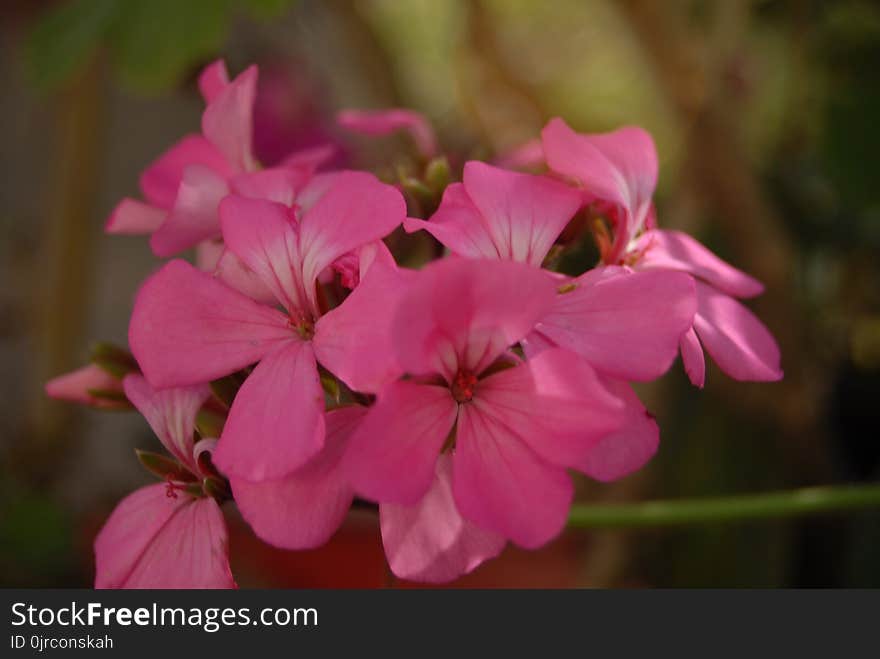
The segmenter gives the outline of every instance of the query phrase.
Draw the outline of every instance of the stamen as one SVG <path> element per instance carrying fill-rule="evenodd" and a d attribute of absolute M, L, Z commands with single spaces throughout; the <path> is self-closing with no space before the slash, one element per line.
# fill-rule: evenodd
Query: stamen
<path fill-rule="evenodd" d="M 451 385 L 451 391 L 454 399 L 459 403 L 466 403 L 472 400 L 477 382 L 477 377 L 473 373 L 466 371 L 459 371 L 456 375 Z"/>

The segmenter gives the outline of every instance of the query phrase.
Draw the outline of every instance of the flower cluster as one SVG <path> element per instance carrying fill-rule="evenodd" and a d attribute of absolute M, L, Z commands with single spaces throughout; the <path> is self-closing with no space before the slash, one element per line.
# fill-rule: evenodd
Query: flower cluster
<path fill-rule="evenodd" d="M 184 137 L 148 167 L 140 180 L 144 201 L 125 199 L 106 224 L 110 233 L 146 234 L 157 257 L 168 258 L 194 247 L 196 265 L 174 257 L 148 278 L 137 293 L 128 336 L 131 353 L 104 347 L 89 367 L 49 382 L 48 394 L 103 407 L 133 406 L 144 416 L 171 456 L 139 453 L 142 462 L 164 482 L 137 490 L 118 505 L 95 541 L 98 587 L 233 587 L 221 504 L 232 499 L 257 536 L 279 548 L 302 549 L 322 545 L 337 530 L 355 498 L 378 504 L 383 545 L 391 570 L 401 578 L 431 582 L 451 581 L 498 554 L 507 543 L 538 548 L 562 532 L 573 497 L 572 470 L 601 481 L 615 480 L 642 467 L 658 450 L 659 428 L 629 385 L 661 377 L 679 354 L 693 384 L 704 385 L 706 350 L 722 370 L 737 380 L 771 381 L 782 377 L 777 343 L 756 317 L 736 299 L 760 294 L 762 285 L 681 232 L 658 229 L 652 198 L 659 169 L 653 141 L 635 126 L 595 135 L 576 133 L 559 118 L 546 125 L 540 139 L 494 164 L 464 162 L 460 181 L 437 187 L 433 212 L 421 220 L 409 185 L 386 183 L 367 171 L 325 170 L 332 147 L 293 153 L 272 168 L 262 168 L 252 153 L 252 118 L 258 73 L 253 66 L 231 81 L 221 61 L 207 67 L 198 82 L 206 103 L 200 134 Z M 361 134 L 410 133 L 425 172 L 449 171 L 430 125 L 416 112 L 342 112 L 338 123 Z M 399 267 L 383 239 L 394 233 L 428 232 L 437 242 L 437 258 L 417 270 Z M 570 227 L 587 227 L 599 247 L 600 264 L 574 278 L 558 271 L 559 256 L 578 234 Z M 545 173 L 517 171 L 535 165 Z"/>

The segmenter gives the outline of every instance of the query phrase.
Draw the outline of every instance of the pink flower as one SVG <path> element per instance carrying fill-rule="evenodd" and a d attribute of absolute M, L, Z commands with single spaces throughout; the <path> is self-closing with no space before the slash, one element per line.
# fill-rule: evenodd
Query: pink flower
<path fill-rule="evenodd" d="M 552 279 L 539 269 L 512 262 L 454 258 L 432 263 L 418 273 L 403 293 L 391 322 L 389 355 L 409 377 L 386 385 L 352 437 L 345 461 L 356 492 L 380 503 L 383 538 L 392 568 L 401 576 L 443 580 L 469 570 L 500 550 L 504 537 L 524 547 L 538 547 L 554 537 L 564 526 L 573 491 L 566 468 L 577 468 L 598 441 L 621 426 L 622 403 L 605 389 L 590 366 L 567 351 L 553 348 L 524 363 L 509 351 L 553 305 L 556 287 Z M 450 455 L 450 465 L 437 463 L 441 455 Z"/>
<path fill-rule="evenodd" d="M 618 436 L 609 437 L 595 448 L 593 463 L 611 465 L 604 470 L 593 468 L 589 474 L 601 480 L 612 480 L 640 468 L 655 453 L 659 438 L 659 430 L 629 386 L 619 380 L 651 380 L 665 373 L 677 354 L 680 337 L 692 324 L 695 306 L 694 285 L 687 275 L 672 272 L 634 273 L 622 267 L 596 268 L 574 279 L 561 278 L 553 306 L 542 316 L 524 342 L 528 356 L 548 347 L 560 346 L 584 357 L 631 408 Z M 438 211 L 429 221 L 406 218 L 406 230 L 426 229 L 456 255 L 504 259 L 540 266 L 560 233 L 581 205 L 581 193 L 549 178 L 507 171 L 474 161 L 465 164 L 463 182 L 448 187 Z M 613 452 L 607 461 L 601 457 L 605 451 Z M 621 461 L 621 455 L 633 458 L 630 462 Z"/>
<path fill-rule="evenodd" d="M 145 283 L 137 297 L 129 331 L 129 344 L 147 379 L 156 387 L 183 386 L 212 380 L 257 363 L 233 402 L 214 457 L 216 465 L 230 478 L 251 481 L 277 480 L 293 472 L 321 450 L 325 440 L 324 399 L 317 367 L 318 361 L 354 389 L 365 390 L 382 373 L 351 370 L 358 359 L 347 351 L 361 349 L 358 328 L 367 336 L 382 324 L 374 321 L 375 308 L 368 308 L 353 324 L 347 308 L 358 308 L 360 286 L 340 306 L 326 314 L 315 283 L 320 273 L 346 253 L 383 238 L 405 218 L 405 204 L 399 192 L 366 173 L 344 172 L 331 176 L 304 213 L 277 202 L 230 195 L 220 206 L 223 239 L 227 247 L 273 296 L 273 304 L 262 304 L 182 261 L 171 261 Z M 386 264 L 373 254 L 373 264 L 381 271 Z M 364 251 L 364 271 L 371 256 Z"/>
<path fill-rule="evenodd" d="M 420 156 L 427 160 L 435 156 L 438 150 L 436 137 L 430 123 L 424 115 L 414 111 L 405 109 L 394 108 L 372 111 L 351 109 L 341 111 L 337 116 L 337 121 L 340 126 L 357 133 L 372 136 L 384 136 L 399 131 L 405 131 L 412 139 Z"/>
<path fill-rule="evenodd" d="M 657 180 L 657 155 L 650 135 L 638 128 L 626 128 L 600 135 L 577 134 L 560 119 L 552 119 L 541 135 L 549 169 L 580 184 L 587 200 L 595 203 L 614 220 L 614 242 L 603 250 L 603 260 L 609 264 L 626 264 L 639 271 L 678 271 L 688 273 L 696 279 L 697 308 L 692 327 L 681 337 L 680 348 L 685 368 L 693 384 L 702 387 L 705 379 L 704 347 L 727 374 L 737 380 L 774 381 L 782 378 L 779 348 L 771 334 L 753 313 L 734 299 L 753 297 L 764 290 L 759 282 L 720 259 L 695 240 L 680 232 L 656 229 L 651 200 Z"/>
<path fill-rule="evenodd" d="M 227 531 L 220 507 L 214 498 L 195 493 L 203 473 L 199 466 L 193 439 L 196 413 L 211 393 L 206 386 L 191 387 L 156 391 L 140 375 L 127 375 L 124 380 L 125 394 L 144 416 L 164 446 L 181 464 L 180 478 L 138 489 L 118 504 L 95 540 L 96 588 L 234 588 L 235 584 L 229 567 Z"/>
<path fill-rule="evenodd" d="M 115 409 L 127 407 L 121 380 L 93 363 L 72 372 L 58 376 L 46 383 L 45 392 L 51 398 L 82 404 L 102 409 Z"/>

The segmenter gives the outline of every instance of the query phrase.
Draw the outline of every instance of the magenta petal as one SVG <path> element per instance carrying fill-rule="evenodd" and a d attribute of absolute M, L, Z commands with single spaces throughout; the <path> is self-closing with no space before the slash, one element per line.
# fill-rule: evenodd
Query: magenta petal
<path fill-rule="evenodd" d="M 337 122 L 341 126 L 357 133 L 373 136 L 384 136 L 400 130 L 406 131 L 413 139 L 420 154 L 426 159 L 433 157 L 437 151 L 437 144 L 435 135 L 430 123 L 424 115 L 407 109 L 392 108 L 381 110 L 372 111 L 362 110 L 344 110 L 337 115 Z"/>
<path fill-rule="evenodd" d="M 308 168 L 287 168 L 260 169 L 260 171 L 241 174 L 231 179 L 230 188 L 233 193 L 241 196 L 272 201 L 282 204 L 289 207 L 293 205 L 298 192 L 308 183 L 311 173 Z"/>
<path fill-rule="evenodd" d="M 151 205 L 168 210 L 173 206 L 186 168 L 193 165 L 198 165 L 208 168 L 221 177 L 228 177 L 232 172 L 222 153 L 201 135 L 187 135 L 170 148 L 152 163 L 141 175 L 140 184 L 144 197 Z"/>
<path fill-rule="evenodd" d="M 292 168 L 306 167 L 314 170 L 325 164 L 334 158 L 338 151 L 337 147 L 331 144 L 327 144 L 300 150 L 292 153 L 285 157 L 281 162 L 279 166 L 284 167 L 294 167 Z"/>
<path fill-rule="evenodd" d="M 313 310 L 310 296 L 306 294 L 301 274 L 301 261 L 296 230 L 288 208 L 277 202 L 231 195 L 220 204 L 220 214 L 224 241 L 229 249 L 252 271 L 275 297 L 292 314 Z"/>
<path fill-rule="evenodd" d="M 207 385 L 203 385 L 155 390 L 142 375 L 128 374 L 123 381 L 125 395 L 144 417 L 165 448 L 194 474 L 200 473 L 195 461 L 193 449 L 193 435 L 198 411 L 211 394 L 210 389 Z"/>
<path fill-rule="evenodd" d="M 576 191 L 549 178 L 499 169 L 478 161 L 470 161 L 464 166 L 463 182 L 468 195 L 478 209 L 484 225 L 501 258 L 540 266 L 557 237 L 581 205 L 581 195 Z"/>
<path fill-rule="evenodd" d="M 94 364 L 90 364 L 71 372 L 56 377 L 47 382 L 45 386 L 45 392 L 51 398 L 103 408 L 109 408 L 118 407 L 117 403 L 108 399 L 95 397 L 91 392 L 98 391 L 122 394 L 122 384 L 120 380 Z M 119 402 L 124 405 L 124 401 Z"/>
<path fill-rule="evenodd" d="M 607 378 L 603 380 L 608 389 L 625 402 L 625 417 L 623 427 L 599 440 L 575 468 L 599 481 L 606 482 L 613 481 L 636 471 L 645 465 L 656 453 L 659 443 L 659 427 L 627 382 Z"/>
<path fill-rule="evenodd" d="M 722 370 L 735 380 L 756 381 L 778 381 L 784 376 L 780 366 L 780 351 L 775 339 L 755 315 L 736 300 L 704 284 L 697 282 L 698 311 L 694 319 L 694 328 L 702 344 Z"/>
<path fill-rule="evenodd" d="M 434 473 L 434 463 L 455 422 L 457 407 L 447 388 L 399 380 L 384 389 L 351 439 L 345 462 L 345 466 L 355 490 L 364 497 L 381 502 L 391 502 L 409 505 L 417 503 L 430 486 Z"/>
<path fill-rule="evenodd" d="M 407 217 L 404 222 L 404 227 L 407 233 L 425 229 L 453 253 L 463 257 L 500 259 L 501 257 L 486 228 L 478 210 L 466 192 L 463 183 L 452 183 L 445 189 L 440 205 L 429 221 Z"/>
<path fill-rule="evenodd" d="M 438 583 L 447 582 L 470 572 L 485 561 L 498 555 L 505 545 L 505 539 L 500 535 L 481 529 L 461 516 L 456 507 L 452 492 L 452 459 L 447 455 L 440 455 L 437 461 L 434 480 L 429 490 L 417 504 L 410 506 L 387 503 L 380 505 L 380 521 L 383 543 L 390 568 L 397 577 L 414 581 Z"/>
<path fill-rule="evenodd" d="M 705 381 L 705 358 L 702 347 L 695 331 L 692 327 L 680 338 L 680 350 L 684 368 L 687 375 L 693 385 L 703 389 Z"/>
<path fill-rule="evenodd" d="M 303 465 L 323 448 L 325 432 L 324 415 L 324 397 L 311 344 L 292 339 L 288 344 L 264 357 L 245 381 L 234 400 L 213 457 L 215 465 L 228 477 L 252 481 L 276 479 L 286 476 Z"/>
<path fill-rule="evenodd" d="M 226 180 L 210 169 L 200 165 L 192 165 L 185 170 L 173 208 L 164 222 L 152 236 L 150 242 L 151 247 L 157 256 L 164 258 L 194 246 L 199 242 L 220 236 L 220 229 L 217 209 L 220 200 L 228 194 L 228 188 Z"/>
<path fill-rule="evenodd" d="M 207 382 L 252 364 L 275 347 L 294 338 L 286 317 L 274 309 L 257 303 L 207 274 L 179 259 L 168 263 L 146 281 L 137 295 L 129 329 L 129 344 L 148 381 L 155 387 L 185 386 Z"/>
<path fill-rule="evenodd" d="M 622 402 L 610 393 L 587 362 L 566 350 L 555 348 L 543 352 L 520 365 L 500 371 L 479 382 L 474 398 L 470 404 L 481 416 L 492 420 L 500 427 L 505 427 L 543 459 L 558 466 L 569 467 L 578 464 L 604 436 L 620 428 L 624 420 Z"/>
<path fill-rule="evenodd" d="M 95 587 L 99 589 L 110 588 L 234 588 L 235 584 L 228 564 L 228 539 L 222 511 L 212 498 L 194 499 L 181 492 L 169 499 L 166 484 L 156 484 L 137 490 L 120 502 L 97 536 L 95 542 L 96 573 Z"/>
<path fill-rule="evenodd" d="M 366 407 L 347 406 L 326 413 L 326 438 L 324 448 L 301 468 L 278 480 L 253 482 L 232 478 L 231 483 L 235 500 L 243 516 L 260 538 L 273 545 L 289 549 L 305 549 L 320 546 L 330 538 L 345 518 L 353 498 L 353 492 L 341 468 L 342 457 L 349 437 L 366 412 Z"/>
<path fill-rule="evenodd" d="M 211 100 L 202 116 L 202 131 L 206 138 L 221 151 L 235 171 L 251 171 L 257 168 L 252 151 L 253 111 L 258 73 L 256 66 L 250 66 L 225 87 Z"/>
<path fill-rule="evenodd" d="M 379 262 L 373 264 L 360 283 L 341 305 L 319 318 L 315 328 L 314 345 L 318 361 L 355 391 L 377 393 L 387 383 L 402 374 L 391 338 L 391 322 L 394 311 L 413 273 Z"/>
<path fill-rule="evenodd" d="M 401 367 L 405 372 L 416 375 L 440 373 L 450 380 L 460 368 L 479 374 L 510 346 L 522 339 L 549 310 L 555 298 L 555 283 L 544 271 L 527 265 L 508 261 L 451 258 L 434 262 L 422 269 L 401 300 L 392 323 L 392 337 Z"/>
<path fill-rule="evenodd" d="M 131 235 L 148 235 L 156 230 L 166 218 L 167 211 L 130 198 L 124 198 L 113 210 L 105 225 L 105 231 L 110 234 Z"/>
<path fill-rule="evenodd" d="M 205 67 L 199 76 L 198 81 L 199 89 L 206 103 L 211 103 L 226 87 L 229 83 L 229 78 L 227 69 L 225 63 L 222 59 L 218 59 Z"/>
<path fill-rule="evenodd" d="M 462 405 L 459 414 L 456 447 L 453 459 L 453 489 L 456 505 L 463 516 L 480 527 L 497 533 L 525 548 L 534 549 L 546 543 L 560 533 L 565 525 L 573 494 L 573 484 L 564 469 L 544 462 L 508 428 L 470 405 Z"/>
<path fill-rule="evenodd" d="M 763 292 L 763 286 L 760 282 L 722 260 L 697 241 L 683 232 L 667 230 L 654 230 L 644 234 L 640 240 L 636 249 L 645 251 L 638 264 L 639 269 L 664 269 L 685 271 L 703 280 L 718 289 L 733 296 L 743 298 L 753 297 Z"/>
<path fill-rule="evenodd" d="M 558 345 L 581 355 L 602 373 L 628 380 L 649 380 L 659 377 L 667 370 L 677 355 L 680 336 L 692 325 L 696 303 L 693 279 L 688 275 L 671 271 L 627 273 L 599 279 L 594 270 L 586 275 L 572 281 L 575 289 L 558 295 L 552 311 L 542 318 L 537 330 Z"/>
<path fill-rule="evenodd" d="M 341 172 L 329 178 L 316 177 L 315 186 L 320 185 L 322 180 L 329 180 L 329 185 L 320 197 L 302 216 L 299 235 L 302 258 L 303 281 L 309 286 L 315 281 L 320 273 L 342 255 L 354 249 L 383 238 L 401 224 L 406 216 L 406 204 L 400 192 L 392 186 L 382 183 L 372 175 L 364 172 Z M 315 193 L 309 190 L 304 190 L 304 197 Z"/>
<path fill-rule="evenodd" d="M 264 284 L 260 277 L 249 268 L 230 250 L 224 247 L 222 253 L 213 270 L 216 277 L 231 287 L 256 301 L 269 305 L 274 305 L 277 301 L 275 294 Z"/>

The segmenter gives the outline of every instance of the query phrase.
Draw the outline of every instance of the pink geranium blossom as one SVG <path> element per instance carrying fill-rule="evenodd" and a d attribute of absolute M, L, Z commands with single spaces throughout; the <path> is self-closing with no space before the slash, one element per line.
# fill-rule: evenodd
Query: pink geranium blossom
<path fill-rule="evenodd" d="M 95 588 L 233 588 L 235 584 L 229 567 L 227 532 L 222 512 L 216 500 L 201 493 L 199 482 L 206 475 L 200 467 L 197 453 L 203 449 L 193 443 L 196 413 L 211 393 L 205 385 L 155 391 L 142 376 L 132 374 L 124 378 L 125 395 L 144 416 L 164 446 L 181 464 L 180 473 L 167 481 L 138 489 L 119 503 L 97 536 L 95 542 L 96 571 Z"/>
<path fill-rule="evenodd" d="M 436 137 L 429 121 L 424 115 L 411 110 L 395 108 L 380 110 L 359 110 L 351 109 L 341 111 L 337 116 L 337 121 L 340 126 L 357 133 L 373 136 L 384 136 L 400 131 L 406 132 L 412 139 L 420 156 L 425 159 L 429 159 L 435 156 L 438 150 Z"/>
<path fill-rule="evenodd" d="M 759 295 L 764 289 L 759 282 L 720 259 L 693 239 L 680 232 L 656 229 L 651 199 L 657 182 L 657 158 L 653 141 L 645 131 L 631 127 L 599 135 L 577 134 L 558 117 L 547 124 L 542 133 L 544 152 L 550 169 L 581 186 L 586 201 L 594 203 L 614 221 L 614 239 L 612 244 L 603 246 L 603 260 L 609 264 L 624 264 L 643 271 L 678 271 L 688 273 L 696 279 L 697 309 L 691 329 L 681 337 L 680 348 L 686 371 L 694 384 L 702 388 L 705 378 L 704 347 L 727 375 L 739 380 L 772 381 L 782 378 L 779 348 L 766 327 L 744 306 L 734 299 Z"/>
<path fill-rule="evenodd" d="M 318 361 L 357 390 L 362 384 L 348 366 L 356 358 L 346 353 L 346 347 L 360 348 L 353 337 L 340 338 L 340 323 L 351 329 L 346 306 L 358 303 L 357 290 L 342 305 L 326 314 L 316 286 L 318 275 L 342 255 L 382 238 L 403 221 L 406 206 L 399 192 L 366 173 L 346 172 L 333 175 L 304 213 L 282 203 L 230 195 L 220 207 L 224 243 L 274 297 L 272 305 L 261 303 L 182 261 L 171 261 L 143 285 L 136 302 L 129 330 L 129 344 L 147 379 L 156 387 L 183 386 L 212 380 L 257 363 L 234 399 L 214 459 L 227 476 L 253 482 L 280 479 L 306 463 L 325 444 L 324 397 L 318 375 Z M 358 321 L 367 333 L 373 318 L 364 314 Z"/>
<path fill-rule="evenodd" d="M 677 354 L 679 339 L 692 323 L 695 305 L 693 282 L 684 274 L 667 272 L 633 273 L 626 268 L 610 267 L 591 270 L 577 278 L 560 278 L 553 306 L 540 318 L 524 343 L 528 355 L 535 355 L 546 347 L 561 346 L 584 357 L 632 408 L 618 436 L 609 437 L 595 447 L 589 475 L 608 481 L 640 468 L 655 453 L 659 438 L 659 428 L 623 380 L 653 380 L 667 370 Z M 425 229 L 457 255 L 511 260 L 540 266 L 564 227 L 581 205 L 580 193 L 550 178 L 502 170 L 479 162 L 467 162 L 462 183 L 449 186 L 439 208 L 429 222 L 410 218 L 404 223 L 407 230 Z"/>
<path fill-rule="evenodd" d="M 393 568 L 405 576 L 445 579 L 470 569 L 499 550 L 505 537 L 524 547 L 538 547 L 560 533 L 574 492 L 566 468 L 578 468 L 595 444 L 622 425 L 623 404 L 603 386 L 590 365 L 564 349 L 549 349 L 525 363 L 509 351 L 554 304 L 556 285 L 542 270 L 513 262 L 451 258 L 428 265 L 403 292 L 393 318 L 389 359 L 394 359 L 408 377 L 385 386 L 350 441 L 346 462 L 356 492 L 380 503 L 383 537 Z M 437 464 L 440 455 L 451 455 L 451 465 Z M 440 529 L 428 527 L 438 510 Z M 403 533 L 397 523 L 412 529 Z"/>
<path fill-rule="evenodd" d="M 102 409 L 114 409 L 126 407 L 122 386 L 122 381 L 95 364 L 90 364 L 73 371 L 56 377 L 46 383 L 45 388 L 46 394 L 53 398 L 86 405 Z"/>

